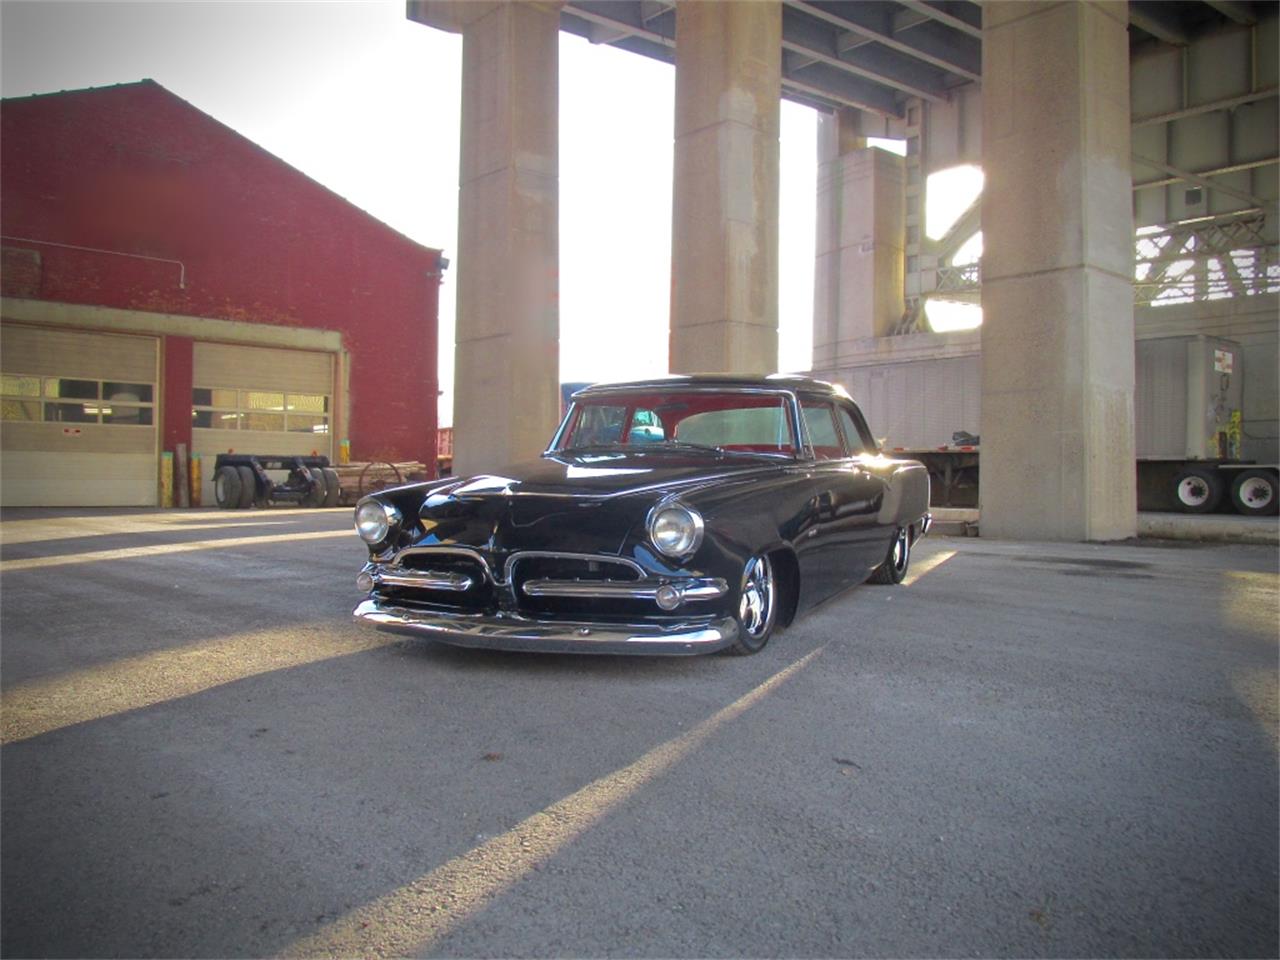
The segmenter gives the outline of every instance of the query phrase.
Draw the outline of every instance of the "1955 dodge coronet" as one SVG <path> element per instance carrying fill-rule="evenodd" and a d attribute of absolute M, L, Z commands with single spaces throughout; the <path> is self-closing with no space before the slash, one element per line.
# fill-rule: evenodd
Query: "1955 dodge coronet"
<path fill-rule="evenodd" d="M 353 616 L 381 627 L 465 646 L 517 650 L 688 655 L 724 649 L 744 655 L 761 651 L 774 631 L 844 588 L 866 581 L 898 584 L 907 571 L 912 545 L 929 529 L 929 479 L 921 463 L 881 456 L 858 408 L 841 387 L 797 377 L 693 376 L 594 386 L 577 392 L 552 442 L 540 459 L 512 466 L 499 475 L 454 478 L 385 490 L 358 502 L 354 522 L 371 555 L 356 581 L 368 595 Z"/>

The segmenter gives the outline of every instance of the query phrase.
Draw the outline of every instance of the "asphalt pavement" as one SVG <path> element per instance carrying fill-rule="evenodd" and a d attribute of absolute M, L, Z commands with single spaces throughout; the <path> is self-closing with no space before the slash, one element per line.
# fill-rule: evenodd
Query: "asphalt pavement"
<path fill-rule="evenodd" d="M 1278 583 L 1275 547 L 1142 541 L 1117 545 L 1029 544 L 937 536 L 918 548 L 906 586 L 853 588 L 799 621 L 758 656 L 657 659 L 484 653 L 382 634 L 349 621 L 363 551 L 345 511 L 5 511 L 0 535 L 0 955 L 21 956 L 1072 956 L 1277 956 L 1280 853 L 1277 753 Z"/>

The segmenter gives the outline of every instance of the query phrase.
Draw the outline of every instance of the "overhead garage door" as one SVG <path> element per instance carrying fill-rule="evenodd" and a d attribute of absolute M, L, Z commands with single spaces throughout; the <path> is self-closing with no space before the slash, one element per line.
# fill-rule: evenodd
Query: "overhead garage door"
<path fill-rule="evenodd" d="M 330 353 L 196 342 L 193 359 L 193 452 L 203 457 L 203 504 L 213 505 L 213 465 L 216 454 L 231 451 L 247 454 L 285 455 L 314 453 L 332 457 L 332 408 L 334 392 L 334 357 Z"/>
<path fill-rule="evenodd" d="M 157 481 L 158 448 L 156 407 L 158 355 L 156 338 L 94 333 L 5 323 L 0 328 L 0 502 L 6 506 L 155 506 L 158 500 Z"/>

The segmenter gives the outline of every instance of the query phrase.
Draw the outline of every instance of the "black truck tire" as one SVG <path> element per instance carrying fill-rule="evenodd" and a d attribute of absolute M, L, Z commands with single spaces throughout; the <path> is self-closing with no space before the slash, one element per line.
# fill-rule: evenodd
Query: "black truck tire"
<path fill-rule="evenodd" d="M 255 472 L 250 466 L 240 465 L 235 468 L 239 476 L 241 484 L 241 492 L 238 506 L 242 509 L 252 507 L 257 499 L 256 494 L 257 485 Z"/>
<path fill-rule="evenodd" d="M 1248 516 L 1258 516 L 1275 515 L 1280 504 L 1280 499 L 1277 495 L 1277 472 L 1263 469 L 1241 470 L 1232 482 L 1231 493 L 1232 503 L 1238 513 Z"/>
<path fill-rule="evenodd" d="M 1189 467 L 1176 474 L 1173 485 L 1173 497 L 1176 508 L 1182 512 L 1199 514 L 1212 512 L 1219 505 L 1224 491 L 1222 480 L 1216 471 L 1210 468 L 1198 467 Z"/>
<path fill-rule="evenodd" d="M 226 509 L 235 509 L 239 507 L 242 489 L 241 479 L 237 469 L 232 466 L 223 466 L 215 472 L 213 483 L 216 503 L 219 508 Z"/>
<path fill-rule="evenodd" d="M 307 468 L 307 474 L 313 482 L 312 488 L 303 498 L 302 505 L 311 508 L 317 508 L 324 505 L 327 493 L 327 484 L 323 473 L 320 468 Z"/>
<path fill-rule="evenodd" d="M 326 486 L 326 491 L 323 506 L 327 508 L 337 507 L 339 503 L 340 489 L 340 480 L 337 471 L 332 468 L 326 467 L 321 470 Z"/>

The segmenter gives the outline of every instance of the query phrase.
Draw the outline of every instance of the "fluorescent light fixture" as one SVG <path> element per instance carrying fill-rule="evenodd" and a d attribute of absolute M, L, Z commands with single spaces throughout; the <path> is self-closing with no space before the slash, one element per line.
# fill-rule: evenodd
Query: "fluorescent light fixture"
<path fill-rule="evenodd" d="M 952 332 L 975 329 L 981 326 L 983 317 L 981 305 L 967 302 L 935 299 L 927 299 L 924 306 L 930 329 L 935 332 Z"/>

